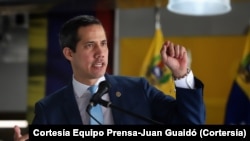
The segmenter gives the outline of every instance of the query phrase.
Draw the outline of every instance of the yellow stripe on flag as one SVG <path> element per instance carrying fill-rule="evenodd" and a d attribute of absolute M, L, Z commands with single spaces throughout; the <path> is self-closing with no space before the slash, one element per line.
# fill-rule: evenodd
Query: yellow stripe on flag
<path fill-rule="evenodd" d="M 249 28 L 246 38 L 245 48 L 244 49 L 242 61 L 239 67 L 238 73 L 236 77 L 236 80 L 239 85 L 245 93 L 250 100 L 250 28 Z"/>
<path fill-rule="evenodd" d="M 174 82 L 172 78 L 172 74 L 170 70 L 165 66 L 161 60 L 160 51 L 161 48 L 163 43 L 164 43 L 164 38 L 161 28 L 156 28 L 155 34 L 150 46 L 148 53 L 146 55 L 141 68 L 140 76 L 146 77 L 148 81 L 153 85 L 160 90 L 161 90 L 167 94 L 171 95 L 171 96 L 175 97 L 175 87 Z"/>

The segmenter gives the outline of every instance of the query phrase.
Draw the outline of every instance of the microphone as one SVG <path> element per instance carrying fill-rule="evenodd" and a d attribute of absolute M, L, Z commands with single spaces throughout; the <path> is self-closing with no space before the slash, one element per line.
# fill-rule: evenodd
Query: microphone
<path fill-rule="evenodd" d="M 103 82 L 100 82 L 98 87 L 99 87 L 96 93 L 91 97 L 90 102 L 87 107 L 86 110 L 86 111 L 90 117 L 91 117 L 98 123 L 99 123 L 100 126 L 101 124 L 94 116 L 90 114 L 90 109 L 94 106 L 96 106 L 99 102 L 99 101 L 103 100 L 101 98 L 109 89 L 111 85 L 107 82 L 105 81 L 101 81 Z"/>
<path fill-rule="evenodd" d="M 90 101 L 90 105 L 92 106 L 96 106 L 99 102 L 102 96 L 106 93 L 107 93 L 108 89 L 109 90 L 111 86 L 107 81 L 104 81 L 100 82 L 98 90 L 91 98 Z"/>
<path fill-rule="evenodd" d="M 86 109 L 87 113 L 89 113 L 90 108 L 97 105 L 98 104 L 99 104 L 108 108 L 109 107 L 117 110 L 121 112 L 125 113 L 129 115 L 140 119 L 152 124 L 158 124 L 162 125 L 163 123 L 156 121 L 153 120 L 148 118 L 134 113 L 126 110 L 114 105 L 110 102 L 102 99 L 100 98 L 106 93 L 107 93 L 111 86 L 108 82 L 104 81 L 100 82 L 98 91 L 94 94 L 90 100 L 90 102 Z M 95 119 L 95 117 L 93 117 L 90 113 L 89 115 L 95 120 L 100 124 L 101 124 L 100 122 Z"/>

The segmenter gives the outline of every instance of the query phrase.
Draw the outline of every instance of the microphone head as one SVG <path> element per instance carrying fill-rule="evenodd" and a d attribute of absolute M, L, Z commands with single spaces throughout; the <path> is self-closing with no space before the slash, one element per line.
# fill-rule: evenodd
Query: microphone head
<path fill-rule="evenodd" d="M 102 94 L 103 92 L 103 94 L 106 93 L 110 88 L 111 86 L 107 81 L 103 81 L 99 83 L 99 86 L 98 91 L 100 90 Z M 98 92 L 97 92 L 97 93 L 98 93 Z"/>
<path fill-rule="evenodd" d="M 98 102 L 99 104 L 99 100 L 100 101 L 102 96 L 106 93 L 107 93 L 111 86 L 107 81 L 104 81 L 100 82 L 98 87 L 99 87 L 97 91 L 92 97 L 90 100 L 91 103 L 94 107 Z"/>

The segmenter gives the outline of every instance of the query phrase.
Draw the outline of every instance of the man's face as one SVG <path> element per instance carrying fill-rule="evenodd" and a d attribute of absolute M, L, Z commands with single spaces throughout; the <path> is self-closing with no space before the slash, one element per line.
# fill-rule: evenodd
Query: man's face
<path fill-rule="evenodd" d="M 76 51 L 75 53 L 71 51 L 71 59 L 70 59 L 74 75 L 75 78 L 79 81 L 85 83 L 93 82 L 94 81 L 105 74 L 108 63 L 108 49 L 106 35 L 103 26 L 99 25 L 89 25 L 91 26 L 84 27 L 80 27 L 78 31 L 78 36 L 80 40 L 79 41 L 76 46 Z"/>

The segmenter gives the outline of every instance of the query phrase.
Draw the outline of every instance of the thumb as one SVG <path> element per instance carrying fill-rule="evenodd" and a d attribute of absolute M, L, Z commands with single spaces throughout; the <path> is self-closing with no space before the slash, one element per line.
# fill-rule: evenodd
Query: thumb
<path fill-rule="evenodd" d="M 14 141 L 25 141 L 29 139 L 29 134 L 22 135 L 21 132 L 20 126 L 19 128 L 16 124 L 14 127 Z"/>
<path fill-rule="evenodd" d="M 20 126 L 19 128 L 16 124 L 14 127 L 14 138 L 18 138 L 22 136 L 21 133 L 21 131 Z"/>

